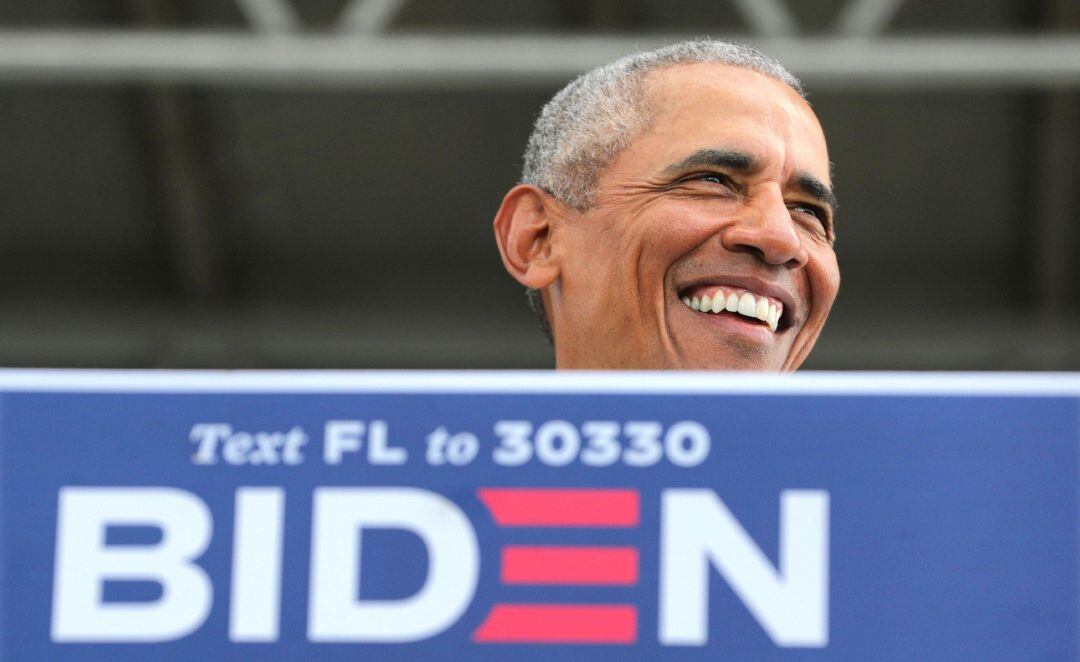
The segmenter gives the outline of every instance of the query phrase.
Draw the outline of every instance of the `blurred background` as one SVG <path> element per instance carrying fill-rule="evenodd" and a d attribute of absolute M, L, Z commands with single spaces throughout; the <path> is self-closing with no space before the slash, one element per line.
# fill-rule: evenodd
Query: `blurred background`
<path fill-rule="evenodd" d="M 1080 370 L 1080 2 L 1073 0 L 325 0 L 3 0 L 0 20 L 0 365 L 76 367 L 359 368 L 540 368 L 553 366 L 552 353 L 527 309 L 522 290 L 502 269 L 490 227 L 504 192 L 516 182 L 531 122 L 543 103 L 573 75 L 626 53 L 700 35 L 746 40 L 778 58 L 804 80 L 828 136 L 841 206 L 837 247 L 844 280 L 833 316 L 807 367 L 819 369 L 941 369 Z"/>

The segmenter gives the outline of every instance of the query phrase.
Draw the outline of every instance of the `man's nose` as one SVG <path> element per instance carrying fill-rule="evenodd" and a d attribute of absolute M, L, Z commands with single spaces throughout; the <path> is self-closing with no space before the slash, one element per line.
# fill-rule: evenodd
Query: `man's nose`
<path fill-rule="evenodd" d="M 749 252 L 768 264 L 793 268 L 800 268 L 806 264 L 808 256 L 790 213 L 781 195 L 777 192 L 764 195 L 746 206 L 739 215 L 738 221 L 728 227 L 721 233 L 721 243 L 728 250 L 735 252 Z"/>

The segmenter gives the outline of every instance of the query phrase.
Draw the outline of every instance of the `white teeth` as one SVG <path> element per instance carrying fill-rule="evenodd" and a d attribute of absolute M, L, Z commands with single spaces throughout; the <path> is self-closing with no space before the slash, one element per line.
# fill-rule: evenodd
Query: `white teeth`
<path fill-rule="evenodd" d="M 744 292 L 738 302 L 738 308 L 737 312 L 742 315 L 754 318 L 756 310 L 756 301 L 754 296 L 748 292 Z"/>
<path fill-rule="evenodd" d="M 766 297 L 758 297 L 749 292 L 744 292 L 740 295 L 734 292 L 730 293 L 725 298 L 725 293 L 722 289 L 718 289 L 711 295 L 704 295 L 700 297 L 694 297 L 684 296 L 681 300 L 683 304 L 696 311 L 708 313 L 719 313 L 725 311 L 736 312 L 744 316 L 754 318 L 763 321 L 775 332 L 783 312 L 782 306 L 771 301 Z"/>
<path fill-rule="evenodd" d="M 725 309 L 725 298 L 722 290 L 717 292 L 714 298 L 712 303 L 711 310 L 714 313 L 719 313 Z"/>
<path fill-rule="evenodd" d="M 769 310 L 768 300 L 763 297 L 758 299 L 754 315 L 758 320 L 767 321 Z"/>

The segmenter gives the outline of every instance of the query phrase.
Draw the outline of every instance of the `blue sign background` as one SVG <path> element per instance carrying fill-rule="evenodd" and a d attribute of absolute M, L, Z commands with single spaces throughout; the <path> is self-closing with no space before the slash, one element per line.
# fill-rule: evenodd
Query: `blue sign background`
<path fill-rule="evenodd" d="M 361 659 L 615 659 L 948 660 L 1077 659 L 1080 580 L 1080 398 L 1062 397 L 620 393 L 243 393 L 227 392 L 8 392 L 0 395 L 0 656 L 7 660 Z M 441 493 L 462 508 L 477 531 L 481 552 L 481 578 L 472 604 L 455 625 L 431 639 L 411 644 L 324 644 L 306 639 L 313 488 L 332 485 L 417 487 Z M 58 495 L 61 486 L 176 486 L 205 500 L 213 516 L 213 539 L 199 562 L 214 584 L 214 604 L 205 625 L 179 641 L 154 644 L 57 644 L 49 641 Z M 702 487 L 714 490 L 773 563 L 777 563 L 780 492 L 789 489 L 824 489 L 830 493 L 829 644 L 823 649 L 779 649 L 715 571 L 711 573 L 708 646 L 664 647 L 657 642 L 660 491 L 672 487 Z M 504 419 L 588 421 L 697 420 L 710 431 L 710 458 L 701 466 L 603 467 L 497 466 L 491 460 L 493 422 Z M 234 497 L 237 486 L 284 487 L 286 500 L 280 640 L 273 643 L 232 643 L 227 639 Z M 630 603 L 639 609 L 638 643 L 633 645 L 516 645 L 472 643 L 470 636 L 496 602 Z M 631 529 L 509 529 L 496 527 L 476 496 L 477 487 L 629 487 L 641 491 L 642 525 Z M 632 587 L 531 587 L 501 585 L 497 571 L 500 546 L 512 544 L 628 544 L 641 549 L 641 579 Z M 201 422 L 226 422 L 238 430 L 287 430 L 299 424 L 309 434 L 304 464 L 293 466 L 192 465 L 191 425 Z M 402 598 L 419 589 L 427 570 L 420 540 L 404 532 L 365 533 L 362 598 Z M 386 420 L 392 444 L 410 449 L 405 466 L 369 466 L 360 455 L 330 467 L 321 458 L 323 425 L 331 419 Z M 478 433 L 482 443 L 478 460 L 464 467 L 426 465 L 423 439 L 438 426 Z M 107 583 L 106 600 L 155 600 L 161 591 L 153 584 Z M 109 544 L 153 543 L 154 532 L 110 530 Z"/>

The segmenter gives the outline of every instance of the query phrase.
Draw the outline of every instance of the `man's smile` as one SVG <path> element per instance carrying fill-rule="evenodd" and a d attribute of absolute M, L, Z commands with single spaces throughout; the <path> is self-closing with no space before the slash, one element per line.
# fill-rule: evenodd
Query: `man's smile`
<path fill-rule="evenodd" d="M 738 330 L 749 324 L 771 331 L 771 335 L 780 335 L 796 324 L 799 307 L 796 297 L 791 290 L 769 278 L 760 278 L 755 276 L 715 273 L 707 276 L 690 277 L 686 274 L 677 279 L 675 287 L 676 296 L 685 306 L 706 316 L 739 320 Z"/>
<path fill-rule="evenodd" d="M 728 286 L 724 287 L 714 286 L 699 286 L 683 291 L 681 298 L 682 303 L 694 310 L 702 313 L 713 314 L 729 313 L 762 323 L 775 333 L 779 327 L 779 322 L 783 318 L 784 306 L 781 301 L 743 289 Z"/>

